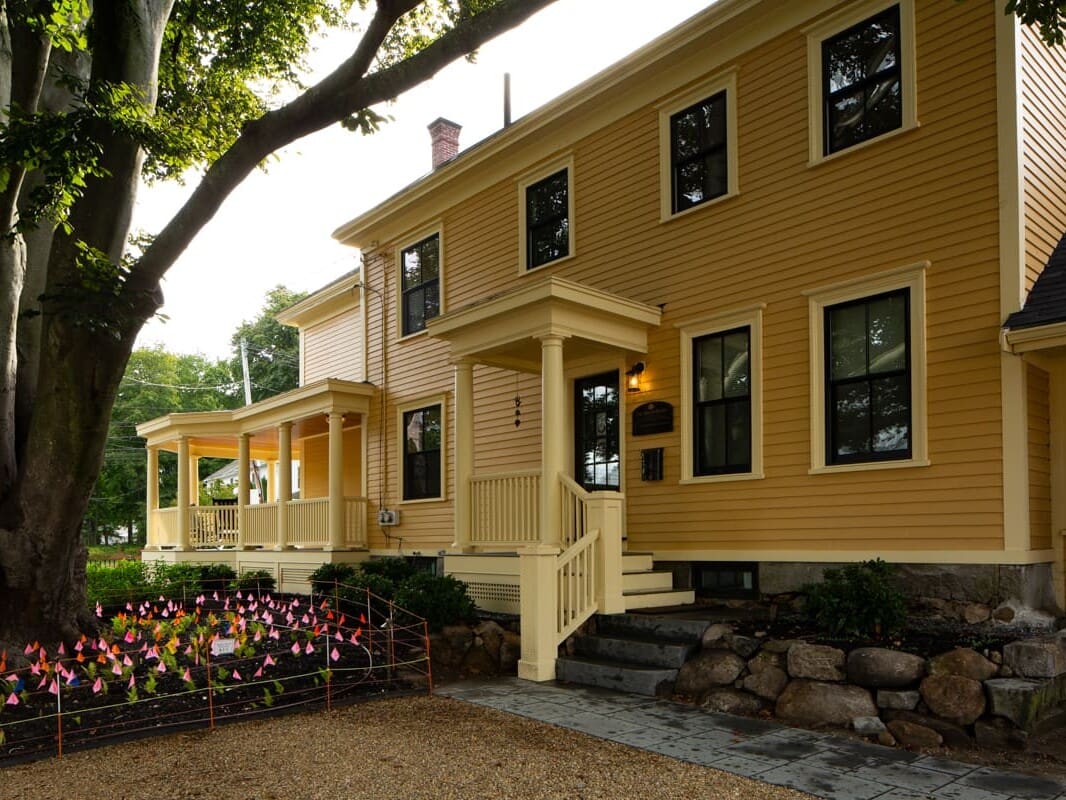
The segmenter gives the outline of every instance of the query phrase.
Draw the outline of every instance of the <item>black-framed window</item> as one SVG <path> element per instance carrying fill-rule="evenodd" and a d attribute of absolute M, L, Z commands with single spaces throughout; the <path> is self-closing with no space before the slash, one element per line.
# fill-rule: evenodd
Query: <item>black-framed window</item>
<path fill-rule="evenodd" d="M 570 251 L 569 188 L 569 168 L 563 168 L 557 172 L 526 187 L 525 193 L 526 229 L 526 269 L 532 269 L 569 255 Z"/>
<path fill-rule="evenodd" d="M 903 89 L 901 75 L 900 10 L 897 4 L 822 42 L 822 59 L 824 154 L 828 155 L 901 127 L 903 110 Z"/>
<path fill-rule="evenodd" d="M 676 213 L 728 193 L 727 113 L 726 90 L 716 94 L 672 115 L 670 120 L 672 212 Z"/>
<path fill-rule="evenodd" d="M 913 427 L 912 420 L 910 332 L 910 291 L 903 289 L 827 307 L 824 311 L 826 396 L 826 464 L 842 464 L 910 458 L 912 454 Z"/>
<path fill-rule="evenodd" d="M 407 335 L 423 330 L 427 321 L 439 315 L 440 307 L 439 233 L 433 235 L 401 251 L 402 292 L 402 334 Z"/>
<path fill-rule="evenodd" d="M 424 499 L 441 497 L 442 428 L 441 424 L 442 414 L 440 405 L 432 405 L 421 408 L 405 411 L 402 418 L 404 433 L 404 457 L 403 494 L 404 500 Z"/>
<path fill-rule="evenodd" d="M 708 475 L 750 472 L 752 463 L 751 342 L 751 327 L 746 326 L 693 339 L 693 370 L 694 453 L 693 475 Z"/>

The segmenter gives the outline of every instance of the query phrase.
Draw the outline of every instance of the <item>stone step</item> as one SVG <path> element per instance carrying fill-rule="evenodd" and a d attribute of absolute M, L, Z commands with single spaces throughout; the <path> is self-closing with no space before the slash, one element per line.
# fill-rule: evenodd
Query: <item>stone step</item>
<path fill-rule="evenodd" d="M 983 681 L 990 714 L 1007 718 L 1021 729 L 1031 732 L 1038 729 L 1044 722 L 1058 715 L 1066 704 L 1066 673 L 1049 679 L 996 678 Z"/>
<path fill-rule="evenodd" d="M 643 570 L 639 571 L 624 571 L 622 578 L 623 591 L 668 591 L 673 589 L 673 574 L 668 571 Z"/>
<path fill-rule="evenodd" d="M 601 661 L 610 661 L 679 670 L 696 646 L 694 642 L 675 642 L 663 640 L 650 641 L 642 639 L 597 634 L 576 637 L 574 641 L 575 653 L 579 656 Z"/>
<path fill-rule="evenodd" d="M 678 618 L 640 614 L 596 615 L 596 627 L 598 634 L 604 635 L 646 639 L 661 639 L 666 641 L 699 643 L 710 622 L 706 620 Z"/>
<path fill-rule="evenodd" d="M 692 604 L 695 600 L 694 590 L 673 590 L 671 591 L 637 591 L 631 592 L 623 591 L 623 598 L 627 610 L 642 608 L 657 608 Z"/>
<path fill-rule="evenodd" d="M 606 662 L 580 657 L 562 657 L 556 660 L 556 678 L 562 681 L 600 687 L 652 697 L 670 694 L 677 677 L 678 670 L 627 663 Z"/>
<path fill-rule="evenodd" d="M 653 557 L 651 553 L 637 552 L 624 552 L 622 555 L 622 566 L 623 572 L 628 572 L 649 571 L 653 569 Z"/>

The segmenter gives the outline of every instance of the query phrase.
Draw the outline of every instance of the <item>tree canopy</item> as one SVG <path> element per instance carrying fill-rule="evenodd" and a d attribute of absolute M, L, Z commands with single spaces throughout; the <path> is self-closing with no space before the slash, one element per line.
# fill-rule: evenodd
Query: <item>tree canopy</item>
<path fill-rule="evenodd" d="M 234 355 L 230 365 L 234 376 L 242 377 L 241 354 L 241 341 L 246 345 L 253 402 L 297 387 L 299 383 L 299 334 L 296 328 L 283 325 L 277 321 L 276 314 L 306 297 L 306 293 L 292 291 L 279 284 L 267 293 L 264 307 L 254 320 L 243 322 L 233 334 L 232 341 Z"/>

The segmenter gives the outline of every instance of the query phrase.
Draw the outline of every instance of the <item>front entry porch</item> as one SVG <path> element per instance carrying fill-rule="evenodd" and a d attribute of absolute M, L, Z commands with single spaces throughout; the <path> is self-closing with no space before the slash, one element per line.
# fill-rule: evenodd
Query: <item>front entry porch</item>
<path fill-rule="evenodd" d="M 446 572 L 473 577 L 465 565 L 488 553 L 498 579 L 499 603 L 517 603 L 522 625 L 522 654 L 519 664 L 519 677 L 540 681 L 554 679 L 557 646 L 594 613 L 620 613 L 626 609 L 624 551 L 625 495 L 616 477 L 621 467 L 616 458 L 592 458 L 592 479 L 578 470 L 576 477 L 595 491 L 589 491 L 576 480 L 572 468 L 579 460 L 570 433 L 574 426 L 566 363 L 599 363 L 598 373 L 632 355 L 647 353 L 647 328 L 659 325 L 660 309 L 556 277 L 548 277 L 520 289 L 437 318 L 426 324 L 429 336 L 449 342 L 455 370 L 455 502 L 453 554 L 447 557 Z M 540 468 L 489 474 L 475 472 L 474 366 L 487 366 L 540 375 Z M 619 429 L 622 415 L 616 402 L 612 425 Z M 672 595 L 664 604 L 692 598 L 690 593 L 681 598 Z M 605 480 L 594 479 L 602 467 Z M 605 478 L 613 470 L 613 484 Z M 612 485 L 619 490 L 598 490 Z"/>
<path fill-rule="evenodd" d="M 138 435 L 147 438 L 147 551 L 189 553 L 199 550 L 308 550 L 327 551 L 365 550 L 367 546 L 366 453 L 366 418 L 375 387 L 329 378 L 233 411 L 175 413 L 138 426 Z M 233 505 L 199 505 L 198 461 L 201 457 L 232 458 L 238 460 L 236 500 Z M 176 505 L 160 508 L 160 452 L 176 454 Z M 253 460 L 269 464 L 266 496 L 252 503 Z M 299 462 L 300 497 L 293 496 L 293 462 Z M 180 556 L 170 560 L 198 560 Z"/>

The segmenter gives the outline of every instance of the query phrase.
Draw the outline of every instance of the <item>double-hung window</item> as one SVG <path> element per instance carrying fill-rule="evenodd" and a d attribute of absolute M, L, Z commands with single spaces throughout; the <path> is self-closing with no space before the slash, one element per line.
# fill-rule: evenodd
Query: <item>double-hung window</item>
<path fill-rule="evenodd" d="M 436 404 L 401 411 L 403 443 L 403 500 L 438 499 L 442 498 L 442 405 Z"/>
<path fill-rule="evenodd" d="M 423 330 L 427 321 L 439 315 L 440 311 L 440 234 L 433 234 L 401 251 L 401 304 L 402 312 L 401 329 L 404 336 Z"/>
<path fill-rule="evenodd" d="M 910 458 L 912 454 L 912 426 L 910 350 L 910 293 L 904 289 L 826 307 L 824 311 L 826 396 L 826 463 L 839 464 Z"/>
<path fill-rule="evenodd" d="M 914 30 L 914 0 L 852 0 L 835 13 L 807 29 L 810 91 L 810 158 L 812 163 L 886 135 L 917 126 L 916 48 Z"/>
<path fill-rule="evenodd" d="M 570 171 L 567 166 L 524 187 L 525 269 L 532 269 L 571 255 L 571 226 Z"/>
<path fill-rule="evenodd" d="M 751 471 L 752 447 L 751 328 L 743 327 L 693 339 L 693 433 L 694 475 L 710 475 Z"/>
<path fill-rule="evenodd" d="M 727 138 L 727 96 L 724 90 L 670 116 L 671 169 L 671 193 L 672 213 L 678 213 L 729 192 Z"/>

